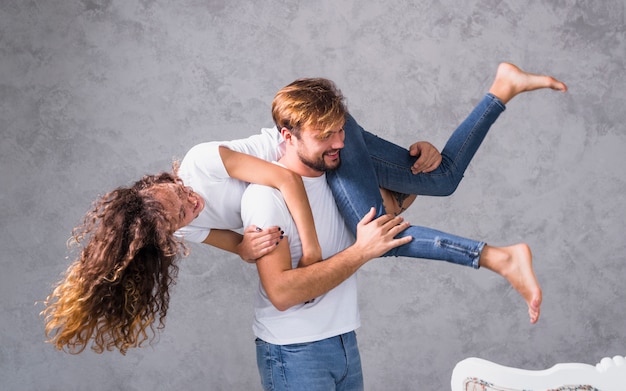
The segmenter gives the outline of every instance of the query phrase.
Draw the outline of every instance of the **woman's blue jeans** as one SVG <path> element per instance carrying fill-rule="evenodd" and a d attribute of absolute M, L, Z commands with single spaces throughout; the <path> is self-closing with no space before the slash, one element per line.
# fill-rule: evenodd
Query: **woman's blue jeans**
<path fill-rule="evenodd" d="M 263 389 L 267 391 L 282 391 L 293 390 L 322 391 L 332 390 L 341 391 L 360 391 L 364 390 L 361 362 L 356 337 L 356 333 L 354 331 L 319 341 L 287 345 L 274 345 L 259 339 L 256 340 L 257 363 Z"/>
<path fill-rule="evenodd" d="M 327 173 L 327 179 L 336 201 L 349 229 L 356 235 L 356 227 L 361 218 L 374 206 L 377 210 L 377 216 L 385 214 L 382 197 L 379 188 L 385 188 L 399 193 L 435 196 L 446 196 L 453 193 L 463 177 L 465 171 L 493 123 L 505 109 L 505 105 L 493 95 L 487 94 L 454 132 L 441 152 L 442 162 L 437 169 L 429 173 L 413 174 L 410 169 L 416 159 L 405 149 L 365 131 L 349 114 L 344 127 L 345 135 L 344 147 L 341 151 L 341 164 L 338 169 Z M 485 243 L 420 226 L 412 226 L 401 233 L 398 237 L 410 235 L 413 239 L 410 243 L 394 248 L 383 256 L 399 256 L 448 261 L 456 264 L 478 268 L 480 255 Z"/>

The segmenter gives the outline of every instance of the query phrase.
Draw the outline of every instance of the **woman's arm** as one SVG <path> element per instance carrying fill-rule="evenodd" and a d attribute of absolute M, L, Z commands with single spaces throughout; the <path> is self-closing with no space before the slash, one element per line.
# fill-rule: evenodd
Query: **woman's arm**
<path fill-rule="evenodd" d="M 222 161 L 229 176 L 233 178 L 247 182 L 268 186 L 278 189 L 282 194 L 300 235 L 303 251 L 303 255 L 299 265 L 306 266 L 321 260 L 321 252 L 307 195 L 301 177 L 287 169 L 247 154 L 234 151 L 220 145 L 219 150 Z"/>
<path fill-rule="evenodd" d="M 244 236 L 238 233 L 230 230 L 212 229 L 207 237 L 203 242 L 204 243 L 218 248 L 238 255 L 245 261 L 249 263 L 253 263 L 258 259 L 274 250 L 283 238 L 282 231 L 276 226 L 263 229 L 251 226 L 245 229 Z"/>

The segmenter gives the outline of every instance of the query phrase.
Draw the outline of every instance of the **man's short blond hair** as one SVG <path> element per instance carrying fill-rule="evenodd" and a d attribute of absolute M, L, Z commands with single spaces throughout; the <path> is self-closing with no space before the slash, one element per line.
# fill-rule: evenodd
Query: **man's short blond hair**
<path fill-rule="evenodd" d="M 347 111 L 342 93 L 331 80 L 320 78 L 306 78 L 296 80 L 283 88 L 276 94 L 272 104 L 272 113 L 273 119 L 278 129 L 287 128 L 298 137 L 303 127 L 324 131 L 344 124 Z"/>

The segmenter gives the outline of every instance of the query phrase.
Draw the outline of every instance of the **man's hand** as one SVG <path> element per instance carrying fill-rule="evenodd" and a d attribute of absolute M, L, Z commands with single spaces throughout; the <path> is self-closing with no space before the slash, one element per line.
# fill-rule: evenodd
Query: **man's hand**
<path fill-rule="evenodd" d="M 357 226 L 357 237 L 353 247 L 359 248 L 365 258 L 370 259 L 379 257 L 391 249 L 410 242 L 413 238 L 409 236 L 396 239 L 394 237 L 411 225 L 407 222 L 405 222 L 401 216 L 395 216 L 388 214 L 381 216 L 374 220 L 375 213 L 375 209 L 373 207 L 361 220 Z"/>
<path fill-rule="evenodd" d="M 237 247 L 237 252 L 243 260 L 249 263 L 253 263 L 258 259 L 274 250 L 283 238 L 283 232 L 276 226 L 263 229 L 254 225 L 246 228 L 241 242 Z"/>
<path fill-rule="evenodd" d="M 431 143 L 424 141 L 413 143 L 409 148 L 409 152 L 411 156 L 418 157 L 416 161 L 411 168 L 413 174 L 426 173 L 433 171 L 439 166 L 442 160 L 440 152 Z"/>

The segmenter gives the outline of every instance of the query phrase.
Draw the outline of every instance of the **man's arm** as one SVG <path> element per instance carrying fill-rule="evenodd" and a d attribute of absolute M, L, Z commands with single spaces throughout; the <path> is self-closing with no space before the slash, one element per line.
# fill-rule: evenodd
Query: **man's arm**
<path fill-rule="evenodd" d="M 284 240 L 279 243 L 276 250 L 259 259 L 256 263 L 261 282 L 271 302 L 278 310 L 283 311 L 295 305 L 302 303 L 326 293 L 340 284 L 354 273 L 366 262 L 385 253 L 391 249 L 407 243 L 411 240 L 411 236 L 395 239 L 394 237 L 410 225 L 401 218 L 390 215 L 385 215 L 373 220 L 375 213 L 374 208 L 361 220 L 357 227 L 357 237 L 355 243 L 343 251 L 323 261 L 304 267 L 292 269 L 291 258 L 288 241 Z"/>
<path fill-rule="evenodd" d="M 300 264 L 305 265 L 319 261 L 321 257 L 321 251 L 316 232 L 314 228 L 314 222 L 307 195 L 304 189 L 301 177 L 295 173 L 287 169 L 247 154 L 237 152 L 221 146 L 219 152 L 223 163 L 230 177 L 246 182 L 260 184 L 278 189 L 283 196 L 297 227 L 303 246 L 303 255 Z"/>

